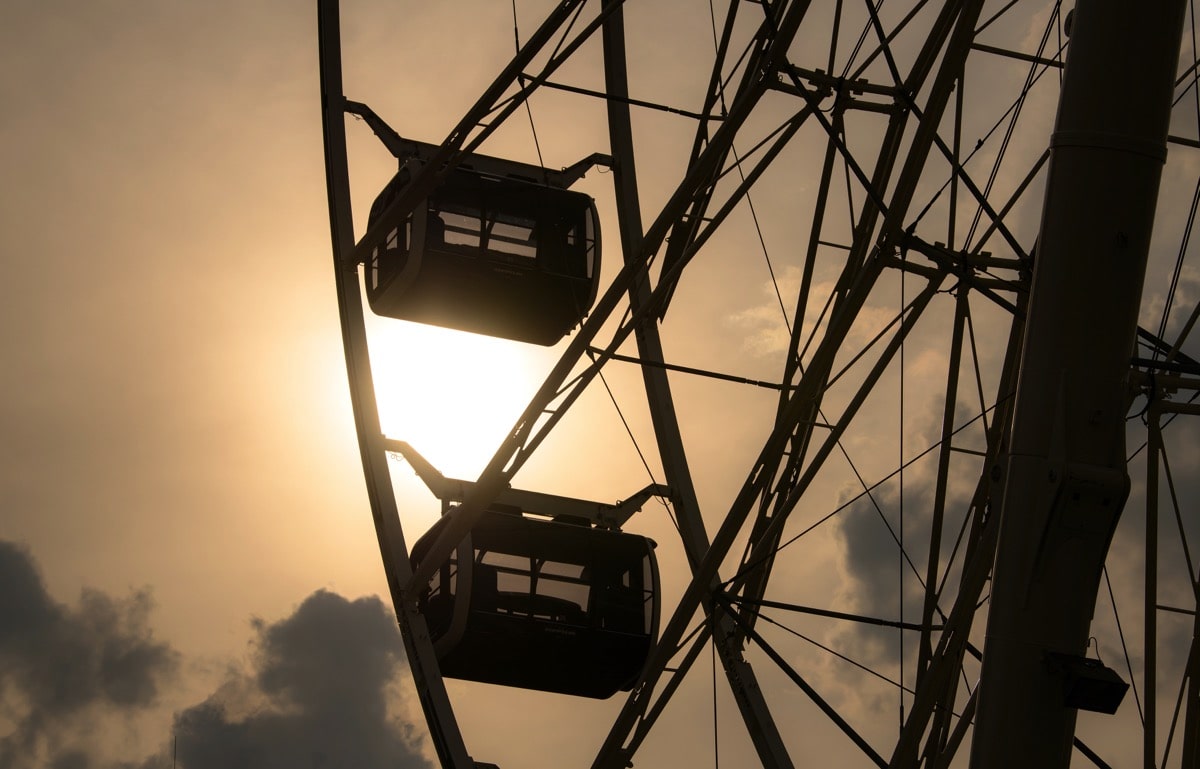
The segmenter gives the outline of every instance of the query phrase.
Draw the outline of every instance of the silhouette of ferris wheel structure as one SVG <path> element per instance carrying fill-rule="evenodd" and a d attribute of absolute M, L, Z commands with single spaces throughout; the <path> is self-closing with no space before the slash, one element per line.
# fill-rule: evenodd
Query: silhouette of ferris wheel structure
<path fill-rule="evenodd" d="M 406 138 L 370 106 L 344 95 L 338 2 L 319 0 L 325 152 L 338 298 L 362 459 L 387 579 L 433 743 L 444 767 L 506 766 L 504 756 L 472 757 L 445 683 L 457 678 L 498 703 L 509 690 L 551 691 L 565 711 L 594 699 L 612 699 L 605 724 L 588 715 L 592 767 L 695 761 L 691 751 L 745 749 L 737 764 L 937 767 L 1200 766 L 1200 625 L 1195 512 L 1198 274 L 1189 240 L 1199 197 L 1196 66 L 1177 66 L 1189 7 L 1178 1 L 1130 11 L 1114 2 L 874 2 L 732 1 L 723 6 L 563 0 L 518 35 L 515 53 L 439 143 Z M 381 432 L 367 344 L 367 313 L 554 348 L 557 362 L 477 480 L 449 480 L 412 445 Z M 557 427 L 620 374 L 636 382 L 649 436 L 634 437 L 648 472 L 611 504 L 520 487 L 518 473 Z M 355 234 L 347 146 L 347 117 L 362 119 L 396 164 Z M 409 548 L 391 485 L 392 456 L 403 457 L 442 505 L 443 518 Z M 553 125 L 570 157 L 514 159 L 499 138 L 551 101 L 567 111 Z M 586 473 L 598 446 L 554 447 L 563 473 Z M 697 725 L 696 692 L 711 686 L 711 722 Z M 668 511 L 671 527 L 649 522 L 644 505 Z M 737 480 L 717 484 L 699 457 Z"/>

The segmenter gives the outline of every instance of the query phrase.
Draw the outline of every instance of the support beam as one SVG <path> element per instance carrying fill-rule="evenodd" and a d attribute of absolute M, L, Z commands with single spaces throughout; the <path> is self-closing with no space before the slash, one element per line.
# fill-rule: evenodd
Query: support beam
<path fill-rule="evenodd" d="M 1065 703 L 1061 675 L 1047 662 L 1052 654 L 1084 656 L 1101 571 L 1128 489 L 1124 443 L 1126 390 L 1166 140 L 1185 3 L 1177 0 L 1133 7 L 1115 0 L 1082 0 L 1077 4 L 1052 149 L 1014 416 L 1011 448 L 1003 475 L 1003 505 L 971 762 L 972 769 L 1066 769 L 1070 760 L 1077 711 Z"/>

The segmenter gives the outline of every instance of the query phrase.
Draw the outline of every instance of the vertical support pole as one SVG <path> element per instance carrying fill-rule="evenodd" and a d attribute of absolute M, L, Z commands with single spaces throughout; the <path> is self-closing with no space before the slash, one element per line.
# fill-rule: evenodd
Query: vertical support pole
<path fill-rule="evenodd" d="M 1148 411 L 1148 437 L 1146 471 L 1144 610 L 1144 640 L 1143 691 L 1144 695 L 1143 756 L 1143 769 L 1156 769 L 1157 716 L 1157 607 L 1159 495 L 1159 460 L 1162 447 L 1162 438 L 1160 425 L 1161 411 L 1157 403 L 1152 403 Z"/>
<path fill-rule="evenodd" d="M 1193 767 L 1200 765 L 1200 712 L 1196 712 L 1200 705 L 1200 610 L 1193 615 L 1193 631 L 1185 674 L 1187 681 L 1187 689 L 1180 766 Z"/>
<path fill-rule="evenodd" d="M 1084 656 L 1101 571 L 1129 485 L 1125 464 L 1124 423 L 1127 382 L 1162 165 L 1185 5 L 1181 0 L 1136 5 L 1116 0 L 1080 0 L 1077 4 L 1054 137 L 1015 407 L 1011 447 L 1003 477 L 1004 493 L 971 764 L 974 769 L 1066 769 L 1070 760 L 1076 713 L 1064 700 L 1064 681 L 1051 655 Z"/>
<path fill-rule="evenodd" d="M 1149 549 L 1147 553 L 1147 624 L 1145 673 L 1146 679 L 1146 729 L 1145 766 L 1158 767 L 1154 762 L 1157 751 L 1154 702 L 1156 683 L 1151 674 L 1157 675 L 1156 649 L 1158 604 L 1157 599 L 1158 477 L 1158 464 L 1161 458 L 1165 467 L 1166 459 L 1161 420 L 1164 412 L 1174 417 L 1186 415 L 1193 417 L 1200 416 L 1200 405 L 1191 400 L 1185 403 L 1160 400 L 1151 404 L 1148 413 L 1150 432 L 1148 463 L 1151 458 L 1154 463 L 1153 476 L 1147 478 L 1147 543 L 1154 546 L 1152 562 Z M 1186 664 L 1182 674 L 1181 686 L 1186 686 L 1183 701 L 1181 752 L 1177 764 L 1182 767 L 1200 767 L 1200 600 L 1194 600 L 1200 593 L 1200 576 L 1189 572 L 1188 578 L 1194 599 L 1192 610 L 1192 634 Z M 1180 514 L 1173 489 L 1170 496 L 1175 513 Z M 1152 593 L 1149 586 L 1152 578 L 1155 586 Z M 1154 529 L 1148 524 L 1154 515 Z M 1163 753 L 1168 753 L 1170 749 L 1164 746 Z"/>

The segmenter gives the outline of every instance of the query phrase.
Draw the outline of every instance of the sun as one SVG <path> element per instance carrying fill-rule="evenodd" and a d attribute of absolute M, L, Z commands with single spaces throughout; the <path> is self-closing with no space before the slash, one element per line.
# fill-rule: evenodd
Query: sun
<path fill-rule="evenodd" d="M 382 430 L 389 437 L 407 441 L 447 477 L 473 480 L 481 472 L 528 403 L 540 383 L 548 359 L 544 349 L 517 342 L 402 321 L 377 319 L 369 324 L 371 362 Z"/>

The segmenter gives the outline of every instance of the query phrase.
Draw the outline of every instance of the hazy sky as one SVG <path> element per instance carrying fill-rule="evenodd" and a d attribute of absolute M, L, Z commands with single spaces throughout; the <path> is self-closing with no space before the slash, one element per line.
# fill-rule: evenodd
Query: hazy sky
<path fill-rule="evenodd" d="M 166 766 L 174 746 L 184 766 L 426 766 L 429 754 L 392 620 L 357 454 L 333 291 L 321 137 L 315 2 L 9 0 L 0 11 L 0 321 L 0 768 Z M 512 7 L 492 0 L 448 4 L 362 1 L 343 8 L 347 95 L 368 102 L 405 136 L 439 142 L 512 51 Z M 453 476 L 477 473 L 553 359 L 550 351 L 443 332 L 414 332 L 394 323 L 374 325 L 383 419 Z M 713 261 L 680 289 L 674 349 L 682 362 L 777 380 L 780 330 L 768 273 Z M 603 730 L 530 729 L 530 721 L 576 725 L 611 718 L 613 703 L 571 702 L 571 720 L 557 698 L 524 694 L 499 709 L 492 689 L 455 687 L 473 754 L 505 766 L 560 766 L 549 757 L 590 753 Z M 768 392 L 732 402 L 730 385 L 681 382 L 681 408 L 700 493 L 721 505 L 749 466 L 734 450 L 762 440 L 775 400 Z M 527 487 L 608 501 L 626 497 L 649 481 L 606 395 L 596 390 L 550 443 L 596 459 L 585 474 L 535 460 L 520 478 Z M 632 19 L 631 66 L 647 74 L 637 95 L 692 107 L 705 84 L 674 51 L 712 48 L 708 12 L 676 15 L 671 3 L 655 3 Z M 865 533 L 875 512 L 862 505 L 821 542 L 837 569 L 798 559 L 782 574 L 862 611 L 894 611 L 888 572 L 871 567 L 889 543 Z M 548 166 L 563 166 L 608 144 L 596 110 L 549 94 L 538 103 L 539 143 Z M 677 120 L 653 114 L 638 125 L 650 212 L 683 152 Z M 929 349 L 908 359 L 914 423 L 905 447 L 927 446 L 945 351 Z M 359 229 L 370 198 L 394 170 L 363 125 L 349 126 Z M 436 519 L 438 506 L 399 463 L 393 470 L 412 537 Z M 784 194 L 761 202 L 766 238 L 789 243 L 802 229 Z M 534 161 L 527 124 L 515 121 L 489 149 Z M 845 682 L 832 695 L 839 705 L 870 714 L 896 708 Z M 635 528 L 658 538 L 670 564 L 669 521 L 650 504 Z M 698 699 L 665 727 L 683 734 L 711 716 L 712 700 Z M 895 463 L 874 453 L 873 434 L 849 442 L 870 473 Z M 775 182 L 799 199 L 812 197 L 812 180 L 794 172 Z M 610 194 L 607 175 L 593 171 L 581 186 L 599 199 Z M 551 3 L 521 3 L 523 36 Z M 596 86 L 595 57 L 563 75 Z M 831 480 L 820 491 L 820 505 L 845 498 L 846 485 Z M 644 409 L 625 402 L 632 425 L 649 445 Z M 856 333 L 867 338 L 893 309 L 870 316 Z M 608 276 L 619 259 L 615 228 L 607 236 Z M 785 288 L 799 281 L 795 265 L 784 261 L 779 274 Z M 866 636 L 858 644 L 867 657 L 889 647 Z M 612 383 L 636 392 L 637 380 L 628 370 Z M 738 254 L 743 245 L 717 240 L 715 253 Z M 729 228 L 750 232 L 744 210 Z M 1197 274 L 1183 278 L 1194 302 Z"/>
<path fill-rule="evenodd" d="M 246 659 L 255 638 L 263 655 L 287 642 L 262 640 L 315 590 L 326 589 L 353 600 L 383 592 L 350 419 L 329 265 L 317 77 L 315 11 L 311 3 L 15 2 L 0 9 L 0 179 L 0 253 L 9 272 L 0 297 L 2 466 L 0 473 L 0 538 L 26 547 L 22 569 L 36 561 L 58 629 L 73 645 L 88 645 L 88 633 L 75 629 L 107 604 L 122 632 L 172 663 L 171 683 L 147 670 L 146 685 L 158 682 L 154 705 L 165 717 L 136 719 L 104 738 L 119 742 L 91 755 L 137 762 L 171 740 L 170 712 L 187 708 L 196 730 L 206 725 L 199 705 L 222 679 L 240 680 L 225 668 Z M 15 720 L 59 750 L 62 724 L 21 724 L 22 681 L 4 682 L 0 723 Z M 290 622 L 329 611 L 382 613 L 377 603 L 336 606 L 316 595 Z M 80 748 L 100 746 L 100 734 L 83 732 L 85 710 L 76 709 L 70 725 Z M 5 742 L 0 762 L 27 767 Z M 388 671 L 400 662 L 387 655 L 372 663 Z"/>

